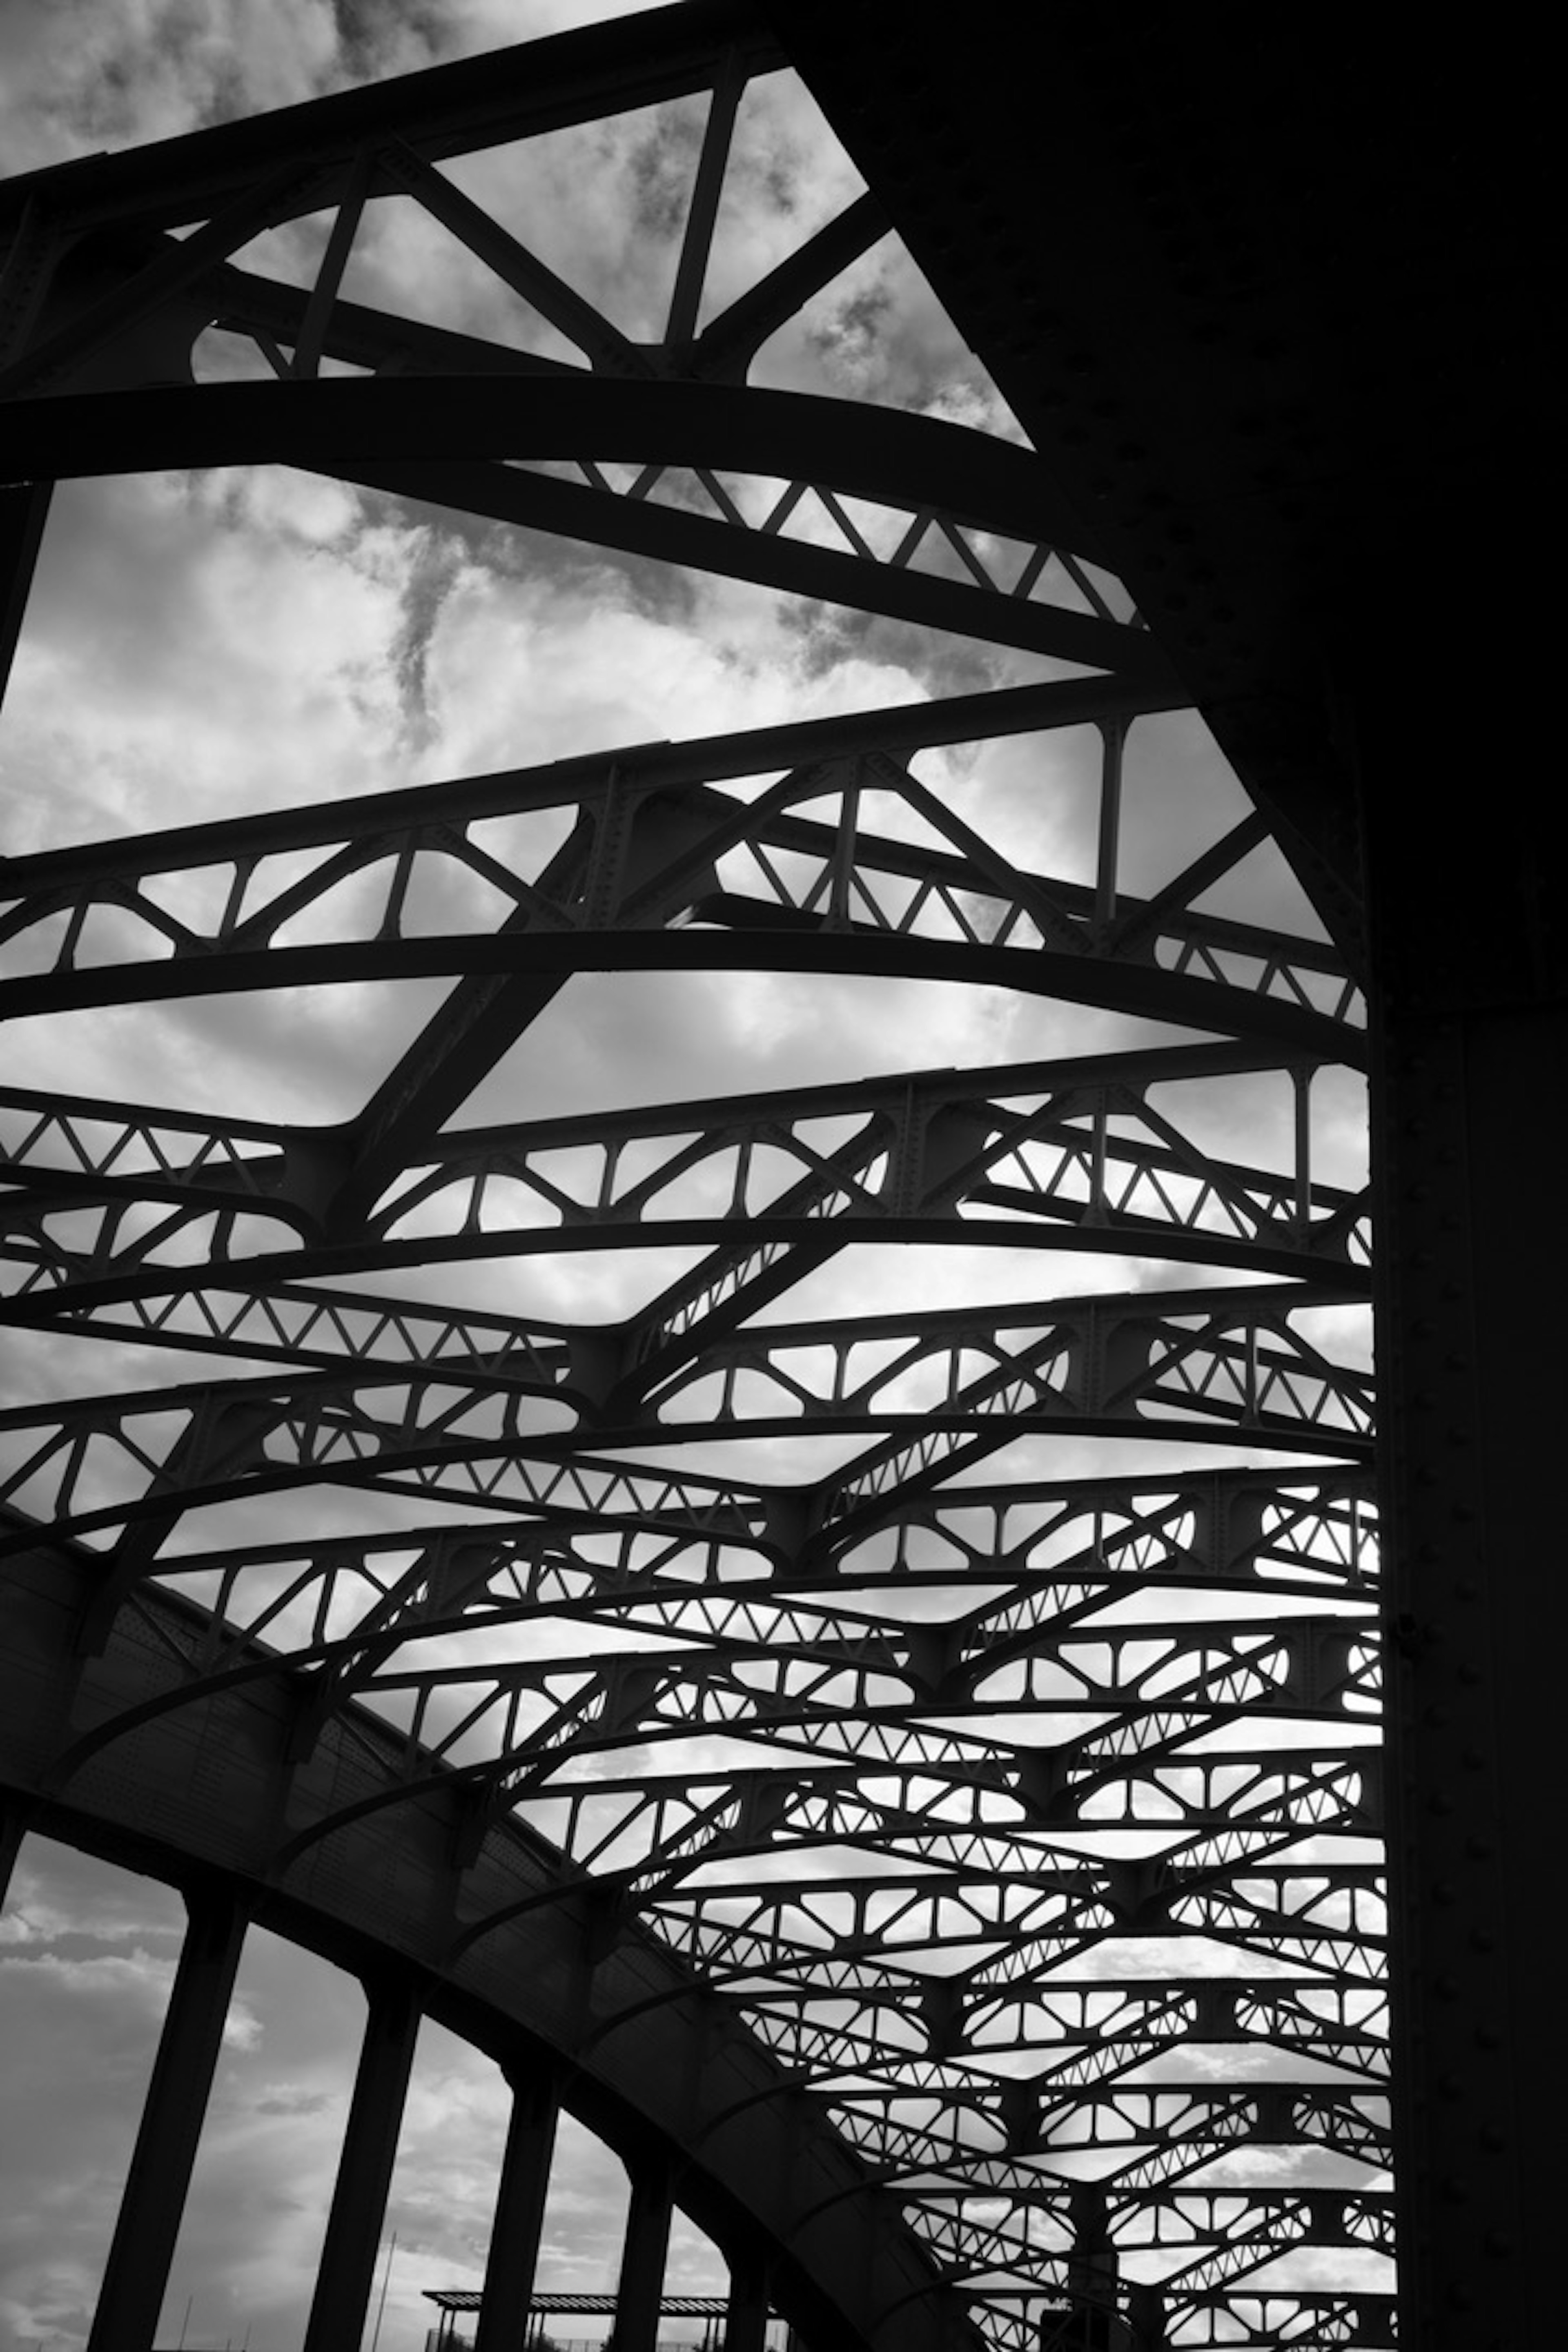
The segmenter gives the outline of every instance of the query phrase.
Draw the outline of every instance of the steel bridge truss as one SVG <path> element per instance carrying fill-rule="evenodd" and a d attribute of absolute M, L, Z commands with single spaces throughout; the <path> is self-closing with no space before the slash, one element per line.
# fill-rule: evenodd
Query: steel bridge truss
<path fill-rule="evenodd" d="M 1268 828 L 1249 814 L 1135 897 L 1118 877 L 1121 772 L 1129 736 L 1184 702 L 1162 650 L 1015 442 L 927 415 L 748 383 L 758 352 L 892 227 L 863 194 L 752 284 L 710 296 L 707 272 L 750 89 L 788 61 L 738 10 L 674 9 L 36 177 L 1 194 L 12 638 L 53 477 L 264 461 L 1031 656 L 1044 682 L 529 766 L 430 782 L 8 858 L 0 873 L 0 1005 L 33 1021 L 188 998 L 439 978 L 446 1001 L 342 1125 L 269 1124 L 242 1093 L 218 1115 L 12 1087 L 2 1091 L 4 1321 L 37 1391 L 0 1412 L 0 1572 L 31 1600 L 6 1775 L 28 1818 L 89 1843 L 162 1821 L 169 1866 L 221 1864 L 247 1904 L 371 1922 L 376 1950 L 536 2040 L 568 2105 L 612 2080 L 685 2193 L 738 2142 L 709 2096 L 715 2032 L 747 2055 L 740 2108 L 833 2163 L 752 2210 L 773 2259 L 814 2273 L 817 2341 L 1032 2349 L 1059 2313 L 1141 2348 L 1391 2343 L 1392 2299 L 1367 2258 L 1391 2252 L 1367 1193 L 1314 1166 L 1314 1087 L 1365 1061 L 1360 981 L 1333 946 L 1214 910 Z M 473 1124 L 469 1097 L 583 973 L 735 970 L 978 984 L 1121 1016 L 1146 1041 L 1054 1059 Z M 662 332 L 626 334 L 471 190 L 509 142 L 679 100 L 706 109 Z M 922 754 L 1094 730 L 1102 819 L 1088 877 L 1027 868 L 921 777 Z M 443 228 L 508 328 L 459 333 L 342 290 L 396 203 Z M 619 1321 L 550 1320 L 472 1304 L 474 1267 L 655 1246 L 685 1266 Z M 1027 1301 L 856 1309 L 858 1268 L 895 1246 L 1035 1254 Z M 168 1762 L 246 1724 L 248 1782 L 203 1808 Z M 433 1820 L 446 1843 L 416 1906 L 353 1876 Z M 564 1920 L 574 1984 L 547 1996 L 496 1957 Z M 795 1479 L 730 1475 L 738 1440 L 817 1442 Z M 1272 1107 L 1219 1150 L 1205 1107 L 1223 1084 Z M 1131 1266 L 1124 1290 L 1063 1286 L 1061 1251 Z M 225 1508 L 265 1496 L 275 1536 L 222 1540 Z M 654 2015 L 684 2020 L 677 2063 L 635 2055 Z M 1103 1441 L 1152 1444 L 1142 1470 L 1084 1471 Z M 902 2284 L 858 2263 L 869 2231 Z"/>

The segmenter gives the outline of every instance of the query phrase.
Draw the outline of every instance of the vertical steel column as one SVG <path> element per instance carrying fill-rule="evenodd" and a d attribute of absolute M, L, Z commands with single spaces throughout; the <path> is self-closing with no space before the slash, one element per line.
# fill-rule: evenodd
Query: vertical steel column
<path fill-rule="evenodd" d="M 411 1971 L 392 1969 L 366 1980 L 367 2019 L 303 2352 L 359 2352 L 372 2288 L 379 2240 L 422 2011 L 419 1989 Z"/>
<path fill-rule="evenodd" d="M 769 2309 L 767 2268 L 763 2259 L 749 2252 L 731 2259 L 729 2293 L 721 2352 L 763 2352 Z"/>
<path fill-rule="evenodd" d="M 1505 2352 L 1552 2340 L 1558 2319 L 1549 2252 L 1558 2229 L 1563 2007 L 1546 1893 L 1560 1763 L 1565 1584 L 1561 1571 L 1568 1274 L 1553 1175 L 1568 1163 L 1568 936 L 1539 761 L 1539 705 L 1495 695 L 1500 675 L 1544 676 L 1553 621 L 1502 598 L 1468 635 L 1461 673 L 1421 640 L 1426 623 L 1379 614 L 1357 698 L 1374 961 L 1373 1143 L 1378 1227 L 1378 1370 L 1389 1658 L 1388 1735 L 1396 2165 L 1404 2334 L 1427 2352 Z M 1417 540 L 1399 552 L 1410 578 L 1437 557 Z"/>
<path fill-rule="evenodd" d="M 1160 2286 L 1134 2281 L 1131 2286 L 1129 2317 L 1131 2329 L 1132 2352 L 1167 2352 L 1164 2296 Z"/>
<path fill-rule="evenodd" d="M 186 1893 L 188 1922 L 89 2339 L 89 2352 L 149 2352 L 158 2323 L 247 1921 L 247 1905 L 234 1888 L 220 1887 Z"/>
<path fill-rule="evenodd" d="M 512 2107 L 496 2203 L 475 2352 L 514 2352 L 522 2341 L 531 2296 L 560 2106 L 558 2075 L 549 2062 L 540 2058 L 506 2066 L 505 2074 L 512 2092 Z"/>
<path fill-rule="evenodd" d="M 1120 718 L 1100 722 L 1102 749 L 1100 794 L 1096 870 L 1095 925 L 1098 932 L 1108 932 L 1114 923 L 1117 910 L 1119 849 L 1122 796 L 1123 758 L 1129 721 Z"/>
<path fill-rule="evenodd" d="M 668 2164 L 659 2156 L 640 2151 L 631 2166 L 631 2193 L 617 2292 L 616 2318 L 612 2340 L 615 2352 L 656 2352 L 664 2277 L 673 2206 L 673 2185 Z"/>

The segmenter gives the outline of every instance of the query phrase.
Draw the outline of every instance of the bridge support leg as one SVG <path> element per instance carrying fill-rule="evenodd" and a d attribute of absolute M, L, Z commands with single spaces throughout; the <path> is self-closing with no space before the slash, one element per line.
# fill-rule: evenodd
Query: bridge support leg
<path fill-rule="evenodd" d="M 736 2257 L 731 2263 L 729 2294 L 721 2352 L 763 2352 L 768 2309 L 766 2264 L 752 2255 Z"/>
<path fill-rule="evenodd" d="M 506 2068 L 514 2098 L 496 2205 L 475 2352 L 515 2352 L 522 2342 L 531 2296 L 559 2111 L 558 2085 L 554 2071 L 542 2060 Z"/>
<path fill-rule="evenodd" d="M 1167 2352 L 1164 2298 L 1160 2286 L 1133 2282 L 1130 2290 L 1129 2317 L 1131 2326 L 1132 2352 Z"/>
<path fill-rule="evenodd" d="M 233 1891 L 219 1889 L 186 1895 L 188 1923 L 89 2340 L 89 2352 L 150 2352 L 160 2315 L 244 1938 L 247 1908 Z"/>
<path fill-rule="evenodd" d="M 381 2230 L 421 2015 L 420 1993 L 411 1975 L 397 1970 L 367 1981 L 368 2015 L 303 2352 L 358 2352 L 371 2293 Z"/>
<path fill-rule="evenodd" d="M 673 2205 L 672 2184 L 668 2166 L 657 2158 L 640 2157 L 632 2176 L 632 2189 L 623 2252 L 613 2339 L 614 2352 L 656 2352 L 660 2307 Z"/>

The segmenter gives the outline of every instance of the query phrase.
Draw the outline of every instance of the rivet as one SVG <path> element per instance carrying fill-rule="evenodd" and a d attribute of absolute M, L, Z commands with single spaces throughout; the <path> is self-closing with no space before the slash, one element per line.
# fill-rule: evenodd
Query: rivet
<path fill-rule="evenodd" d="M 1443 2179 L 1440 2188 L 1440 2194 L 1445 2202 L 1461 2206 L 1468 2202 L 1470 2193 L 1468 2184 L 1458 2176 L 1448 2175 Z"/>
<path fill-rule="evenodd" d="M 1495 2050 L 1502 2046 L 1503 2037 L 1500 2031 L 1493 2026 L 1482 2025 L 1476 2030 L 1475 2039 L 1477 2046 L 1484 2050 Z"/>
<path fill-rule="evenodd" d="M 1496 2125 L 1489 2125 L 1482 2127 L 1479 2135 L 1479 2144 L 1491 2154 L 1500 2152 L 1506 2146 L 1505 2135 Z"/>
<path fill-rule="evenodd" d="M 1458 1678 L 1461 1684 L 1468 1687 L 1477 1687 L 1483 1679 L 1481 1670 L 1472 1662 L 1467 1661 L 1458 1667 Z"/>
<path fill-rule="evenodd" d="M 1512 2241 L 1504 2232 L 1494 2231 L 1486 2233 L 1483 2242 L 1485 2252 L 1496 2259 L 1502 2259 L 1510 2255 L 1514 2250 Z"/>
<path fill-rule="evenodd" d="M 1495 1850 L 1493 1841 L 1478 1835 L 1473 1835 L 1466 1841 L 1465 1852 L 1468 1858 L 1478 1860 L 1490 1859 Z"/>
<path fill-rule="evenodd" d="M 1495 1951 L 1497 1945 L 1497 1937 L 1494 1932 L 1486 1928 L 1479 1928 L 1473 1931 L 1469 1938 L 1471 1948 L 1478 1953 L 1485 1955 Z"/>
<path fill-rule="evenodd" d="M 1437 1906 L 1445 1907 L 1450 1906 L 1457 1901 L 1457 1891 L 1452 1882 L 1446 1880 L 1439 1880 L 1433 1883 L 1430 1892 L 1433 1902 Z"/>

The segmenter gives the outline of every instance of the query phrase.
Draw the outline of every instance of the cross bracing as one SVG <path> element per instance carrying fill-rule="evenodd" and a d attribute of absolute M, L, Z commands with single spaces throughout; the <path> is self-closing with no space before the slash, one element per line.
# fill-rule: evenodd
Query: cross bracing
<path fill-rule="evenodd" d="M 700 5 L 552 41 L 481 75 L 456 68 L 51 173 L 3 194 L 8 457 L 20 544 L 49 477 L 278 463 L 512 534 L 545 533 L 962 641 L 991 687 L 919 700 L 539 760 L 517 715 L 514 766 L 366 793 L 202 812 L 177 792 L 139 834 L 22 850 L 0 871 L 0 1010 L 62 1042 L 59 1083 L 0 1092 L 5 1317 L 31 1383 L 0 1411 L 1 1549 L 25 1589 L 69 1591 L 48 1701 L 23 1710 L 11 1778 L 79 1830 L 121 1816 L 139 1773 L 173 1845 L 216 1835 L 161 1759 L 251 1726 L 230 1867 L 281 1897 L 331 1910 L 359 1864 L 438 1822 L 441 1894 L 377 1908 L 387 1948 L 494 2003 L 508 1954 L 571 1927 L 574 1982 L 559 1998 L 510 1971 L 504 2000 L 588 2083 L 613 2081 L 698 2173 L 732 2130 L 691 2005 L 710 1992 L 747 2052 L 746 2113 L 808 2111 L 833 2155 L 753 2213 L 817 2282 L 834 2342 L 1030 2347 L 1053 2311 L 1112 2310 L 1142 2347 L 1393 2340 L 1368 1192 L 1320 1107 L 1366 1059 L 1362 973 L 1315 914 L 1260 915 L 1244 879 L 1275 842 L 1268 811 L 1239 807 L 1139 856 L 1128 760 L 1189 697 L 1133 602 L 1020 440 L 850 384 L 769 380 L 760 355 L 897 226 L 862 193 L 750 282 L 708 286 L 752 89 L 788 60 L 739 10 Z M 1104 1023 L 1082 1048 L 847 1076 L 807 1035 L 801 1082 L 748 1088 L 690 1087 L 535 1114 L 507 1071 L 531 1038 L 547 1061 L 587 981 L 744 971 L 818 986 L 968 989 Z M 96 1015 L 408 984 L 439 992 L 333 1119 L 272 1113 L 237 1060 L 206 1102 L 117 1099 L 71 1042 Z M 534 250 L 521 177 L 483 168 L 563 128 L 679 100 L 704 109 L 661 316 L 633 332 Z M 1030 850 L 942 755 L 1009 761 L 1047 803 L 1073 737 L 1099 815 L 1067 871 Z M 452 239 L 472 300 L 463 331 L 399 312 L 398 206 Z M 654 1249 L 606 1312 L 571 1312 L 574 1266 Z M 869 2288 L 828 2230 L 847 2208 L 889 2250 Z M 685 2053 L 676 2092 L 636 2054 L 654 2019 Z M 562 1266 L 535 1312 L 517 1272 Z"/>

